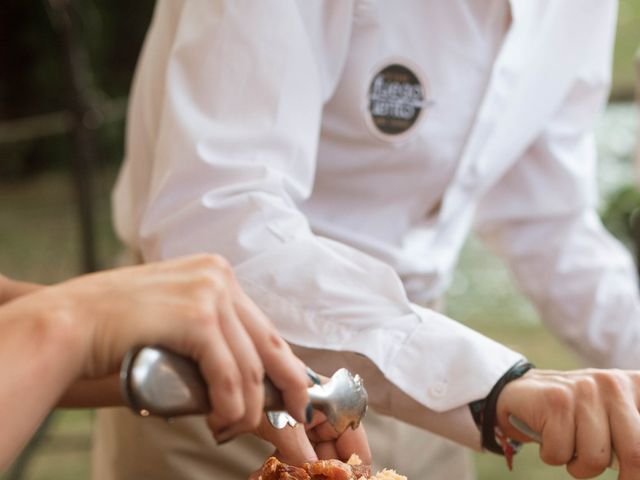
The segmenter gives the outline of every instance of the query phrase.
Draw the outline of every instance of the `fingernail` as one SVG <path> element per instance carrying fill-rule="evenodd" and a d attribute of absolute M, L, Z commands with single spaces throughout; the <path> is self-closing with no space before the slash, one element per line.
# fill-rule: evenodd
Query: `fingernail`
<path fill-rule="evenodd" d="M 311 403 L 312 402 L 309 402 L 305 410 L 306 423 L 311 423 L 313 416 L 313 407 Z"/>
<path fill-rule="evenodd" d="M 222 436 L 222 437 L 230 431 L 230 427 L 226 426 L 228 427 L 223 427 L 213 432 L 214 437 L 216 437 L 217 438 Z"/>
<path fill-rule="evenodd" d="M 222 445 L 234 439 L 236 435 L 232 431 L 230 427 L 225 427 L 214 434 L 215 441 L 218 445 Z"/>
<path fill-rule="evenodd" d="M 235 436 L 231 436 L 228 438 L 220 440 L 216 440 L 217 445 L 220 446 L 221 446 L 228 443 L 232 440 L 235 439 Z"/>
<path fill-rule="evenodd" d="M 314 371 L 308 367 L 306 367 L 306 372 L 311 381 L 316 385 L 320 385 L 321 384 L 321 380 L 319 375 Z"/>

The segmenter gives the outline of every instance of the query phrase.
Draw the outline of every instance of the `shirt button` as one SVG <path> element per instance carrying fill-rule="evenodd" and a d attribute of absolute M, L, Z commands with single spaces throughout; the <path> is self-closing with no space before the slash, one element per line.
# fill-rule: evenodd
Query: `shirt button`
<path fill-rule="evenodd" d="M 503 66 L 498 69 L 498 75 L 501 81 L 506 82 L 510 82 L 514 77 L 514 71 L 504 66 Z"/>
<path fill-rule="evenodd" d="M 430 395 L 434 397 L 442 397 L 446 394 L 447 388 L 447 386 L 445 382 L 436 382 L 430 386 L 429 391 Z"/>

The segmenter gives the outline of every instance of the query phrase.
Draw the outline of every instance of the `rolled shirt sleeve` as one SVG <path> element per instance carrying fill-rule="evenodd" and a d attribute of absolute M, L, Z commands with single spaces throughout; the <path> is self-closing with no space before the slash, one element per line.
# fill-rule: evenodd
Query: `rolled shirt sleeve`
<path fill-rule="evenodd" d="M 595 53 L 589 60 L 593 63 L 584 67 L 564 103 L 536 141 L 518 162 L 482 200 L 477 217 L 477 227 L 481 235 L 495 251 L 505 257 L 518 284 L 533 302 L 545 323 L 591 366 L 627 368 L 636 369 L 640 367 L 640 304 L 636 274 L 632 259 L 624 247 L 605 230 L 597 215 L 596 151 L 592 127 L 606 100 L 609 86 L 610 50 L 613 32 L 596 33 L 604 36 L 602 54 Z"/>
<path fill-rule="evenodd" d="M 349 246 L 315 235 L 297 206 L 309 197 L 313 184 L 323 98 L 322 75 L 295 4 L 285 0 L 216 2 L 194 0 L 185 2 L 166 66 L 162 102 L 147 203 L 142 212 L 135 245 L 148 261 L 198 252 L 218 252 L 229 259 L 248 294 L 271 318 L 287 341 L 305 347 L 354 352 L 369 357 L 384 376 L 431 413 L 450 411 L 487 395 L 493 384 L 522 356 L 442 315 L 409 303 L 400 279 L 390 266 Z"/>

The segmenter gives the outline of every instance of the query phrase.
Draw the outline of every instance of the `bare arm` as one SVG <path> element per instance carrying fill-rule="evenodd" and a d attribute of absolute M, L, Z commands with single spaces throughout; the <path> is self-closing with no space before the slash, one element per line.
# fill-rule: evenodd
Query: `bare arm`
<path fill-rule="evenodd" d="M 117 374 L 102 379 L 90 380 L 78 380 L 69 387 L 60 399 L 56 406 L 63 408 L 92 408 L 122 406 L 123 402 L 120 392 L 118 378 Z M 45 286 L 29 282 L 18 281 L 0 274 L 0 306 L 10 301 L 27 294 L 33 293 Z"/>
<path fill-rule="evenodd" d="M 18 297 L 36 291 L 43 286 L 35 283 L 16 281 L 0 274 L 0 305 L 1 305 Z"/>
<path fill-rule="evenodd" d="M 5 468 L 24 445 L 68 385 L 79 375 L 82 357 L 81 349 L 83 332 L 74 325 L 64 306 L 56 304 L 55 300 L 46 295 L 39 295 L 38 302 L 16 300 L 0 308 L 0 364 L 2 368 L 0 387 L 0 423 L 2 427 L 0 438 L 0 469 Z"/>
<path fill-rule="evenodd" d="M 57 408 L 97 408 L 125 406 L 121 393 L 118 373 L 107 376 L 99 379 L 82 379 L 74 382 L 64 393 L 56 405 Z"/>

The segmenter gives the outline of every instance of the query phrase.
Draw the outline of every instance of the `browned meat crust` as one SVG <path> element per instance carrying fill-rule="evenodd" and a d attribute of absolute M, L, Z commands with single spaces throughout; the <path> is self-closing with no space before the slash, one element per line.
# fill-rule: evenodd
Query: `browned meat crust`
<path fill-rule="evenodd" d="M 265 463 L 262 468 L 261 475 L 261 480 L 357 480 L 363 477 L 366 479 L 371 475 L 370 467 L 365 465 L 350 465 L 337 460 L 323 460 L 304 464 L 302 468 L 296 467 L 279 462 L 275 457 L 270 457 Z"/>

